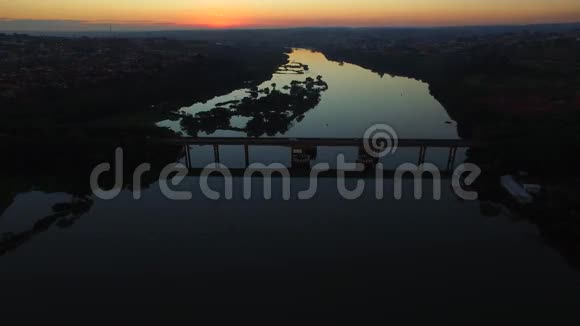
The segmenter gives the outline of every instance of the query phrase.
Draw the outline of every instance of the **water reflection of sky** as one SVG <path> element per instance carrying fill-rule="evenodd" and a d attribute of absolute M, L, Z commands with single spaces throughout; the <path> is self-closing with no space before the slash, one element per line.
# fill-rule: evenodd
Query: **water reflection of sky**
<path fill-rule="evenodd" d="M 450 118 L 441 104 L 430 94 L 428 84 L 413 79 L 380 75 L 352 64 L 341 64 L 327 60 L 322 53 L 297 48 L 290 55 L 290 60 L 308 65 L 310 69 L 304 75 L 288 74 L 275 74 L 272 80 L 263 83 L 260 88 L 271 87 L 271 83 L 276 83 L 279 89 L 295 80 L 302 81 L 308 77 L 322 76 L 329 86 L 328 90 L 322 93 L 322 100 L 316 108 L 306 113 L 305 119 L 294 124 L 286 134 L 276 136 L 291 137 L 312 137 L 343 138 L 362 137 L 366 129 L 373 124 L 384 123 L 391 125 L 401 138 L 435 138 L 454 139 L 459 137 L 454 123 L 449 124 Z M 240 89 L 226 95 L 217 97 L 204 103 L 198 103 L 180 110 L 185 113 L 194 114 L 214 109 L 217 104 L 234 100 L 240 100 L 248 96 L 247 89 Z M 218 131 L 210 135 L 202 133 L 198 136 L 240 137 L 246 134 L 235 131 Z M 161 126 L 168 127 L 176 131 L 182 131 L 179 122 L 166 120 L 157 124 Z M 235 118 L 231 120 L 236 127 L 243 127 L 247 122 L 247 118 Z"/>
<path fill-rule="evenodd" d="M 314 201 L 281 200 L 281 178 L 273 181 L 274 196 L 271 201 L 261 200 L 260 179 L 252 180 L 256 198 L 248 201 L 242 199 L 240 178 L 235 180 L 233 201 L 212 201 L 200 195 L 198 178 L 188 178 L 175 189 L 194 192 L 194 200 L 179 202 L 164 199 L 157 185 L 145 190 L 141 201 L 135 201 L 126 190 L 114 201 L 96 201 L 95 206 L 70 229 L 54 228 L 36 237 L 18 250 L 2 257 L 2 287 L 11 298 L 26 284 L 26 298 L 43 293 L 77 293 L 73 289 L 92 294 L 97 287 L 109 296 L 103 303 L 120 305 L 141 300 L 157 304 L 166 303 L 185 286 L 188 297 L 206 297 L 212 292 L 229 293 L 233 279 L 248 287 L 241 292 L 264 291 L 267 287 L 251 280 L 275 279 L 277 288 L 290 280 L 301 294 L 324 290 L 319 280 L 335 276 L 363 292 L 376 291 L 383 298 L 391 298 L 397 309 L 408 308 L 410 304 L 440 302 L 455 306 L 469 302 L 468 312 L 485 314 L 486 309 L 498 309 L 515 302 L 522 306 L 543 305 L 558 307 L 563 303 L 578 299 L 579 281 L 577 275 L 556 252 L 546 247 L 538 238 L 538 231 L 527 223 L 514 223 L 504 216 L 491 218 L 479 215 L 479 202 L 460 202 L 448 191 L 444 191 L 442 201 L 412 199 L 412 180 L 404 182 L 404 200 L 393 200 L 392 182 L 386 182 L 385 200 L 375 200 L 371 180 L 361 199 L 350 201 L 339 198 L 335 179 L 320 179 L 320 191 Z M 48 195 L 34 192 L 18 196 L 0 223 L 4 230 L 26 230 L 50 209 L 52 202 L 66 199 L 64 194 Z M 332 283 L 332 288 L 341 289 L 341 299 L 359 300 L 360 293 L 346 294 L 344 283 Z M 136 289 L 147 289 L 147 296 L 141 291 L 122 291 L 123 297 L 109 295 L 128 284 Z M 307 189 L 309 180 L 297 178 L 291 183 L 295 191 Z M 223 189 L 223 179 L 213 178 L 209 180 L 212 189 Z M 167 289 L 168 293 L 149 295 L 153 284 L 155 289 Z M 399 301 L 401 292 L 413 299 Z M 346 180 L 351 190 L 357 180 Z M 220 300 L 220 305 L 231 297 L 224 295 Z M 450 189 L 449 181 L 444 181 L 444 189 Z M 68 281 L 55 282 L 55 278 Z"/>
<path fill-rule="evenodd" d="M 336 178 L 320 178 L 317 196 L 309 201 L 297 200 L 294 194 L 309 187 L 311 182 L 304 178 L 292 178 L 292 200 L 284 201 L 280 193 L 282 179 L 274 178 L 272 200 L 263 200 L 263 179 L 252 179 L 253 196 L 251 200 L 242 200 L 242 178 L 234 178 L 234 200 L 211 201 L 200 193 L 200 178 L 188 177 L 173 190 L 194 192 L 190 201 L 171 201 L 162 195 L 157 183 L 144 190 L 142 200 L 136 201 L 127 189 L 112 201 L 95 200 L 94 206 L 68 229 L 54 226 L 23 241 L 21 246 L 0 258 L 2 273 L 0 285 L 9 304 L 17 305 L 14 298 L 22 298 L 27 311 L 56 302 L 62 312 L 62 302 L 53 299 L 55 293 L 70 298 L 83 298 L 72 303 L 87 306 L 86 293 L 105 311 L 131 303 L 147 307 L 178 306 L 195 298 L 206 301 L 217 293 L 216 307 L 239 306 L 250 293 L 258 293 L 268 301 L 280 294 L 290 293 L 303 300 L 313 293 L 324 293 L 357 303 L 371 293 L 389 304 L 383 305 L 405 313 L 405 321 L 412 315 L 406 311 L 420 311 L 434 303 L 446 303 L 456 313 L 470 316 L 487 316 L 490 312 L 520 307 L 522 311 L 511 311 L 513 316 L 532 319 L 530 313 L 549 311 L 551 318 L 578 309 L 566 309 L 566 304 L 580 300 L 578 275 L 557 252 L 542 243 L 538 229 L 525 222 L 515 223 L 501 210 L 498 216 L 486 215 L 482 201 L 459 201 L 452 193 L 449 180 L 443 180 L 442 200 L 432 200 L 432 183 L 426 180 L 424 200 L 413 200 L 413 180 L 403 180 L 403 200 L 394 200 L 392 180 L 385 180 L 385 199 L 376 201 L 373 180 L 367 180 L 365 191 L 359 200 L 348 201 L 338 195 Z M 394 127 L 402 138 L 458 138 L 456 128 L 442 106 L 429 94 L 428 85 L 411 79 L 378 75 L 357 66 L 327 61 L 322 54 L 296 49 L 290 59 L 309 65 L 311 70 L 305 75 L 276 75 L 261 88 L 277 83 L 280 88 L 294 80 L 322 75 L 330 88 L 322 94 L 322 102 L 289 130 L 285 137 L 362 137 L 365 129 L 374 123 L 386 123 Z M 11 203 L 0 217 L 0 236 L 13 232 L 27 234 L 44 217 L 51 214 L 54 203 L 70 202 L 72 195 L 64 193 L 68 187 L 47 187 L 56 193 L 15 190 L 5 191 Z M 279 163 L 290 165 L 289 148 L 251 146 L 250 163 Z M 220 146 L 220 161 L 232 169 L 245 167 L 243 146 Z M 355 162 L 358 152 L 356 148 L 321 148 L 313 164 L 323 162 L 333 164 L 338 154 L 344 154 L 347 162 Z M 400 148 L 396 154 L 381 159 L 386 169 L 393 168 L 403 162 L 418 162 L 418 149 Z M 192 167 L 201 167 L 214 162 L 213 146 L 191 146 Z M 216 104 L 246 97 L 245 89 L 182 110 L 191 114 L 212 109 Z M 448 154 L 446 149 L 428 149 L 427 160 L 443 168 Z M 224 180 L 218 177 L 209 179 L 210 187 L 223 194 Z M 231 126 L 242 128 L 249 118 L 235 117 Z M 212 136 L 245 136 L 235 132 L 218 132 Z M 160 125 L 177 128 L 180 122 L 163 121 Z M 353 189 L 358 179 L 347 179 L 347 189 Z M 238 289 L 241 296 L 231 296 L 232 289 Z M 459 153 L 457 163 L 463 162 L 464 152 Z M 551 309 L 528 309 L 535 306 Z"/>

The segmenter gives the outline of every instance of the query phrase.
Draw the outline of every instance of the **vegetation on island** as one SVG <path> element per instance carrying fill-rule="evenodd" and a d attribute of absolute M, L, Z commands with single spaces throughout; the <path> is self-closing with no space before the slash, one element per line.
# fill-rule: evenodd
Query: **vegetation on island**
<path fill-rule="evenodd" d="M 104 153 L 113 153 L 116 142 L 96 148 L 80 150 L 83 140 L 106 136 L 121 139 L 134 139 L 136 144 L 148 137 L 161 137 L 175 134 L 152 124 L 171 114 L 191 136 L 225 130 L 241 131 L 253 137 L 283 133 L 317 105 L 327 86 L 322 79 L 310 79 L 258 89 L 259 85 L 275 73 L 303 75 L 310 67 L 288 61 L 283 49 L 287 46 L 305 47 L 322 51 L 331 60 L 356 64 L 379 73 L 411 77 L 429 83 L 431 92 L 457 122 L 460 136 L 491 144 L 469 152 L 469 161 L 480 164 L 486 175 L 478 185 L 482 211 L 491 216 L 501 211 L 500 206 L 510 206 L 501 199 L 497 177 L 524 171 L 544 188 L 531 207 L 513 209 L 537 225 L 547 241 L 576 263 L 580 262 L 579 172 L 566 166 L 574 162 L 580 145 L 577 129 L 580 124 L 580 27 L 572 25 L 559 27 L 467 28 L 422 30 L 372 29 L 267 30 L 248 33 L 243 31 L 193 32 L 179 37 L 204 41 L 176 41 L 163 38 L 137 39 L 52 38 L 0 34 L 0 93 L 2 149 L 6 157 L 19 157 L 2 176 L 6 181 L 0 190 L 0 212 L 11 204 L 16 194 L 34 189 L 65 192 L 81 196 L 88 190 L 75 184 Z M 220 103 L 213 109 L 191 117 L 169 112 L 241 88 L 248 88 L 248 96 L 242 100 Z M 59 138 L 59 146 L 30 150 L 35 141 L 5 140 L 12 136 L 43 140 Z M 183 154 L 173 148 L 167 155 L 155 153 L 162 161 L 173 160 Z M 234 127 L 232 122 L 237 116 L 249 119 L 245 127 Z M 30 170 L 13 170 L 23 163 L 36 174 L 24 181 Z M 44 156 L 42 168 L 36 164 L 38 152 Z M 222 39 L 232 40 L 229 46 L 216 45 Z M 64 182 L 54 182 L 55 174 Z"/>
<path fill-rule="evenodd" d="M 302 75 L 306 73 L 310 69 L 308 65 L 300 63 L 301 62 L 293 62 L 286 64 L 279 67 L 276 73 L 277 74 L 295 74 Z"/>
<path fill-rule="evenodd" d="M 270 136 L 286 133 L 294 122 L 300 122 L 308 111 L 314 109 L 321 100 L 321 94 L 329 88 L 322 76 L 317 76 L 316 80 L 309 76 L 305 81 L 292 81 L 291 84 L 283 87 L 284 91 L 278 90 L 276 84 L 272 84 L 272 90 L 268 87 L 262 89 L 254 88 L 248 91 L 248 96 L 239 101 L 232 101 L 220 104 L 210 111 L 197 113 L 195 116 L 189 115 L 184 116 L 180 123 L 189 136 L 197 136 L 201 132 L 208 134 L 212 134 L 219 130 L 225 130 L 242 132 L 251 137 Z M 232 127 L 232 121 L 233 117 L 243 117 L 249 119 L 245 127 Z"/>
<path fill-rule="evenodd" d="M 167 113 L 243 87 L 252 87 L 272 78 L 274 70 L 288 61 L 288 57 L 281 46 L 246 46 L 242 44 L 235 46 L 219 45 L 212 42 L 172 40 L 165 38 L 66 38 L 0 34 L 0 77 L 0 134 L 21 136 L 68 137 L 73 133 L 80 136 L 95 137 L 95 135 L 119 137 L 124 136 L 134 137 L 167 135 L 167 131 L 155 127 L 155 123 L 164 119 Z"/>

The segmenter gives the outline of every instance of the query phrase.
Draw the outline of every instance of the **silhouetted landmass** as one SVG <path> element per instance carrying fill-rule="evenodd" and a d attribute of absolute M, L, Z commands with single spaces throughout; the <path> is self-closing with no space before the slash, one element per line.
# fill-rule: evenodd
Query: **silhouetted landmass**
<path fill-rule="evenodd" d="M 0 190 L 0 218 L 18 194 L 36 191 L 48 194 L 55 193 L 70 194 L 70 202 L 55 203 L 51 212 L 46 212 L 46 216 L 38 216 L 38 220 L 27 230 L 22 232 L 9 232 L 0 229 L 0 256 L 18 248 L 42 233 L 54 227 L 65 228 L 71 227 L 91 209 L 93 193 L 89 183 L 90 172 L 99 164 L 106 163 L 115 166 L 115 150 L 117 146 L 124 149 L 123 171 L 121 189 L 134 190 L 133 170 L 145 162 L 151 164 L 151 170 L 144 174 L 140 183 L 141 190 L 145 190 L 158 181 L 161 170 L 168 164 L 175 163 L 184 156 L 183 147 L 164 144 L 150 144 L 141 140 L 134 142 L 117 142 L 84 144 L 72 142 L 66 143 L 58 139 L 42 142 L 37 138 L 31 138 L 26 141 L 6 142 L 0 143 L 0 150 L 3 155 Z M 115 174 L 111 171 L 100 175 L 99 184 L 102 189 L 112 189 L 116 184 Z"/>
<path fill-rule="evenodd" d="M 57 225 L 58 227 L 65 228 L 72 226 L 76 220 L 80 218 L 89 211 L 93 204 L 93 200 L 89 197 L 80 197 L 74 196 L 71 202 L 54 204 L 53 208 L 53 212 L 54 213 L 39 220 L 28 230 L 17 233 L 4 233 L 0 234 L 0 256 L 18 248 L 29 241 L 35 236 L 45 231 L 49 230 L 52 226 Z"/>
<path fill-rule="evenodd" d="M 270 78 L 277 67 L 287 62 L 287 57 L 280 47 L 233 47 L 204 42 L 182 41 L 163 39 L 110 39 L 31 37 L 20 35 L 0 35 L 0 93 L 1 116 L 0 133 L 28 132 L 32 131 L 52 135 L 57 128 L 74 129 L 82 133 L 87 128 L 119 129 L 138 133 L 151 128 L 166 112 L 223 94 L 245 86 L 257 85 Z"/>
<path fill-rule="evenodd" d="M 235 101 L 220 104 L 230 104 L 228 108 L 218 106 L 208 112 L 201 112 L 193 116 L 185 116 L 181 121 L 181 126 L 191 136 L 197 136 L 200 131 L 210 134 L 214 133 L 218 130 L 227 130 L 243 132 L 251 137 L 270 136 L 286 133 L 294 121 L 299 122 L 303 119 L 306 112 L 315 108 L 321 100 L 321 93 L 328 89 L 327 83 L 323 81 L 322 76 L 318 76 L 316 80 L 309 76 L 304 82 L 294 81 L 284 87 L 288 92 L 283 92 L 275 88 L 267 88 L 260 90 L 254 89 L 249 92 L 250 96 L 244 98 L 240 101 Z M 250 118 L 245 127 L 241 128 L 231 127 L 231 121 L 232 117 L 243 117 Z M 303 64 L 295 67 L 303 69 Z"/>
<path fill-rule="evenodd" d="M 312 46 L 334 60 L 350 62 L 372 70 L 378 73 L 412 77 L 429 83 L 431 92 L 458 123 L 458 129 L 462 137 L 485 141 L 494 145 L 469 152 L 469 160 L 481 166 L 486 174 L 478 186 L 482 201 L 504 202 L 498 180 L 501 175 L 526 171 L 545 188 L 533 205 L 525 208 L 512 207 L 538 226 L 546 241 L 563 252 L 576 267 L 580 267 L 580 206 L 578 202 L 580 175 L 579 171 L 569 167 L 575 160 L 580 147 L 580 136 L 577 131 L 580 124 L 580 70 L 580 29 L 575 27 L 570 30 L 537 32 L 525 30 L 508 33 L 477 34 L 465 36 L 450 35 L 434 40 L 419 36 L 387 40 L 373 37 L 369 31 L 366 39 L 361 36 L 355 46 L 331 40 Z"/>
<path fill-rule="evenodd" d="M 113 39 L 36 37 L 0 34 L 0 149 L 3 154 L 0 193 L 0 217 L 18 194 L 33 191 L 71 194 L 71 203 L 55 203 L 55 212 L 49 212 L 26 232 L 0 234 L 0 254 L 13 250 L 51 227 L 69 227 L 92 207 L 85 199 L 92 195 L 88 179 L 90 172 L 98 164 L 105 162 L 114 163 L 113 155 L 118 145 L 131 152 L 125 152 L 125 171 L 132 171 L 138 165 L 148 161 L 153 167 L 153 172 L 145 174 L 142 187 L 146 188 L 157 180 L 160 169 L 184 156 L 182 147 L 151 145 L 146 140 L 152 137 L 175 136 L 170 130 L 155 127 L 154 123 L 165 118 L 168 113 L 187 105 L 207 100 L 243 87 L 253 87 L 271 78 L 277 67 L 287 62 L 287 56 L 281 47 L 233 47 L 204 42 L 180 41 L 164 39 Z M 113 174 L 104 174 L 102 188 L 110 188 L 114 185 Z M 132 176 L 128 174 L 124 178 L 123 187 L 132 186 Z M 89 139 L 103 139 L 96 143 L 86 144 Z"/>
<path fill-rule="evenodd" d="M 571 25 L 421 29 L 310 29 L 196 32 L 189 31 L 127 34 L 126 39 L 60 38 L 17 36 L 0 36 L 0 101 L 1 107 L 0 133 L 47 137 L 62 129 L 69 140 L 81 143 L 83 139 L 106 134 L 141 139 L 145 136 L 164 136 L 170 131 L 152 128 L 152 124 L 169 111 L 242 88 L 254 88 L 287 62 L 283 47 L 304 47 L 319 50 L 332 60 L 354 63 L 379 73 L 411 77 L 430 83 L 432 93 L 458 122 L 459 131 L 463 137 L 489 141 L 497 146 L 469 153 L 469 159 L 483 167 L 488 176 L 479 186 L 486 215 L 493 215 L 497 210 L 490 202 L 501 202 L 496 176 L 521 170 L 530 171 L 545 188 L 533 206 L 518 211 L 538 225 L 546 240 L 563 252 L 572 260 L 580 261 L 578 185 L 580 173 L 566 166 L 574 162 L 580 145 L 577 129 L 580 124 L 580 25 Z M 271 135 L 284 132 L 319 102 L 320 92 L 307 89 L 308 81 L 289 86 L 290 94 L 274 89 L 263 90 L 253 89 L 244 101 L 221 103 L 211 111 L 182 119 L 182 126 L 191 134 L 221 130 L 238 130 L 252 136 Z M 8 206 L 15 193 L 31 187 L 19 187 L 1 191 L 0 205 Z M 236 116 L 251 118 L 245 128 L 232 128 L 231 119 Z M 300 74 L 300 67 L 289 62 L 279 73 Z"/>

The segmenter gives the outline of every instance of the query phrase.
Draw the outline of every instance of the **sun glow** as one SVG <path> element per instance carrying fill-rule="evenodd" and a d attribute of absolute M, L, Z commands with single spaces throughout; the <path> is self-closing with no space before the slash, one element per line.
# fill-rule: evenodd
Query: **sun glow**
<path fill-rule="evenodd" d="M 185 21 L 180 25 L 191 26 L 202 26 L 210 28 L 220 29 L 231 28 L 242 27 L 246 25 L 243 21 L 238 18 L 232 17 L 223 13 L 215 13 L 203 18 L 193 18 Z"/>
<path fill-rule="evenodd" d="M 357 1 L 337 0 L 278 0 L 274 1 L 252 0 L 56 0 L 30 0 L 4 1 L 0 0 L 0 19 L 61 20 L 91 21 L 148 22 L 160 24 L 217 28 L 250 27 L 340 26 L 349 26 L 454 25 L 580 21 L 580 1 L 576 0 L 380 0 L 361 0 Z"/>

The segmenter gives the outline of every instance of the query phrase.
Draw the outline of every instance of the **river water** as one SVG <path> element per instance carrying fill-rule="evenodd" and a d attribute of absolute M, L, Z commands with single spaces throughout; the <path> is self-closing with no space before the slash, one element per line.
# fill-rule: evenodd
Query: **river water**
<path fill-rule="evenodd" d="M 303 49 L 294 49 L 289 55 L 289 61 L 308 65 L 309 69 L 302 74 L 278 73 L 272 79 L 261 84 L 260 89 L 271 87 L 271 83 L 276 83 L 278 90 L 289 84 L 294 80 L 302 81 L 309 77 L 314 78 L 320 75 L 329 86 L 328 90 L 322 93 L 322 99 L 318 105 L 306 113 L 304 119 L 299 122 L 294 122 L 287 132 L 278 132 L 275 136 L 289 137 L 362 138 L 366 129 L 375 124 L 386 123 L 395 129 L 400 138 L 439 139 L 458 139 L 456 126 L 440 103 L 430 95 L 428 84 L 413 79 L 386 75 L 382 76 L 355 65 L 330 61 L 321 53 Z M 182 112 L 192 114 L 211 110 L 219 104 L 248 97 L 248 89 L 242 89 L 217 97 L 209 101 L 182 108 Z M 199 136 L 238 137 L 247 136 L 244 132 L 218 130 L 212 133 L 200 133 Z M 181 129 L 179 122 L 166 120 L 157 124 L 178 131 L 186 132 Z M 241 126 L 246 122 L 241 117 L 234 123 Z"/>
<path fill-rule="evenodd" d="M 299 75 L 280 70 L 271 80 L 259 84 L 258 89 L 271 88 L 274 83 L 279 90 L 295 81 L 303 81 L 307 78 L 315 78 L 320 75 L 328 85 L 328 90 L 321 92 L 321 101 L 304 113 L 302 120 L 295 119 L 269 134 L 262 133 L 258 136 L 302 138 L 362 138 L 367 130 L 377 124 L 385 124 L 391 127 L 394 132 L 391 138 L 408 139 L 458 139 L 457 126 L 442 106 L 429 92 L 429 84 L 409 78 L 377 74 L 353 64 L 330 61 L 322 53 L 305 49 L 293 49 L 289 54 L 289 62 L 306 65 L 310 68 Z M 222 96 L 218 96 L 208 101 L 179 109 L 182 114 L 192 115 L 208 112 L 221 104 L 250 98 L 250 89 L 243 88 Z M 199 137 L 247 137 L 249 132 L 231 129 L 246 127 L 250 118 L 242 116 L 234 116 L 231 120 L 232 127 L 196 133 Z M 255 148 L 251 150 L 252 162 L 290 164 L 287 151 L 276 148 Z M 395 153 L 379 160 L 387 167 L 394 168 L 405 162 L 416 163 L 419 149 L 401 148 Z M 225 146 L 220 149 L 221 163 L 231 168 L 240 167 L 243 163 L 241 148 L 234 148 Z M 192 164 L 197 167 L 203 167 L 207 164 L 213 162 L 212 148 L 192 146 Z M 428 149 L 429 162 L 443 168 L 447 165 L 448 149 Z M 347 148 L 336 149 L 320 148 L 320 155 L 327 158 L 342 152 L 350 161 L 357 158 L 357 149 Z M 168 128 L 185 136 L 194 136 L 181 126 L 180 119 L 160 121 L 157 126 Z M 459 149 L 456 162 L 461 162 L 465 157 L 465 149 Z M 334 166 L 334 160 L 321 160 Z"/>
<path fill-rule="evenodd" d="M 235 177 L 233 199 L 210 200 L 200 192 L 200 177 L 188 177 L 175 189 L 192 192 L 192 200 L 175 201 L 165 198 L 156 179 L 145 188 L 139 201 L 126 188 L 112 201 L 92 197 L 91 209 L 74 214 L 71 222 L 49 223 L 43 217 L 51 215 L 53 204 L 71 202 L 74 194 L 62 182 L 46 177 L 17 187 L 33 177 L 14 175 L 5 186 L 8 204 L 0 217 L 0 232 L 4 239 L 19 237 L 0 258 L 0 285 L 3 308 L 16 313 L 34 311 L 77 318 L 100 319 L 96 311 L 118 314 L 120 319 L 152 321 L 162 316 L 223 319 L 249 315 L 282 321 L 297 313 L 313 313 L 352 320 L 371 319 L 415 321 L 439 318 L 451 321 L 479 319 L 490 321 L 552 321 L 554 316 L 574 318 L 580 301 L 580 275 L 559 252 L 547 245 L 536 227 L 516 217 L 503 206 L 479 201 L 462 201 L 453 194 L 449 180 L 442 180 L 442 200 L 433 200 L 432 181 L 426 181 L 424 199 L 414 200 L 412 181 L 404 181 L 403 200 L 395 200 L 392 182 L 386 181 L 384 199 L 377 200 L 371 179 L 359 200 L 345 200 L 337 191 L 337 179 L 320 179 L 318 192 L 313 200 L 298 200 L 294 191 L 290 200 L 282 199 L 280 179 L 274 179 L 272 199 L 266 201 L 258 190 L 249 201 L 242 197 L 243 181 Z M 328 85 L 318 103 L 272 136 L 283 137 L 362 137 L 367 127 L 377 123 L 389 123 L 401 138 L 457 139 L 456 125 L 429 92 L 427 84 L 403 77 L 381 76 L 357 66 L 328 61 L 321 53 L 294 49 L 289 59 L 310 66 L 303 74 L 279 74 L 258 88 L 289 85 L 291 81 L 320 76 Z M 181 110 L 190 114 L 209 111 L 218 104 L 251 96 L 243 89 Z M 234 116 L 223 130 L 198 133 L 202 136 L 246 136 L 248 117 Z M 288 165 L 288 153 L 279 148 L 253 149 L 253 160 L 265 163 L 282 161 Z M 212 162 L 212 148 L 192 147 L 191 161 L 199 167 Z M 227 165 L 241 164 L 239 148 L 223 148 L 222 161 Z M 292 190 L 302 190 L 310 186 L 307 178 L 293 178 Z M 395 161 L 416 160 L 415 151 L 401 151 Z M 158 123 L 186 134 L 179 120 Z M 211 189 L 224 190 L 222 178 L 209 178 Z M 432 152 L 427 161 L 441 160 L 445 153 Z M 337 150 L 320 151 L 318 157 L 331 157 Z M 356 159 L 356 151 L 343 149 L 349 159 Z M 352 190 L 357 180 L 349 179 L 347 183 Z M 263 180 L 252 180 L 257 190 Z"/>

